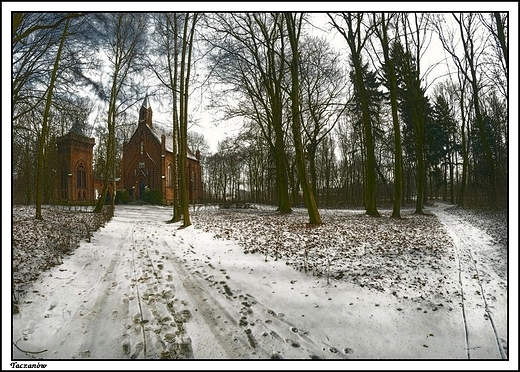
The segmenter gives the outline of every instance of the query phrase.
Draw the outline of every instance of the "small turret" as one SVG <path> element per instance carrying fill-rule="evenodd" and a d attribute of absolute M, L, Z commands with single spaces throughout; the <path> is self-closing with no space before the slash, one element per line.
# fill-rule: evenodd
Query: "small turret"
<path fill-rule="evenodd" d="M 70 130 L 70 133 L 74 133 L 82 136 L 86 136 L 84 132 L 84 126 L 80 124 L 79 120 L 76 119 L 75 123 L 72 126 Z"/>

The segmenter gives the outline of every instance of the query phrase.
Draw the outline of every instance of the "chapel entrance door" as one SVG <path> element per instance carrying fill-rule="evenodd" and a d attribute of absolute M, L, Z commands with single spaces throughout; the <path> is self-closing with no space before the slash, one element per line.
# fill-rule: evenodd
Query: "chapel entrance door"
<path fill-rule="evenodd" d="M 139 182 L 139 200 L 142 200 L 143 198 L 146 185 L 144 180 L 142 179 L 140 179 Z"/>

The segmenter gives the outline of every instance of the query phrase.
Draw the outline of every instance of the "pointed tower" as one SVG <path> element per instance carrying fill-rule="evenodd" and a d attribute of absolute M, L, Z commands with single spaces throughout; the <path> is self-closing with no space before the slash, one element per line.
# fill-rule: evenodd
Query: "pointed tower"
<path fill-rule="evenodd" d="M 152 111 L 149 100 L 148 95 L 144 100 L 139 112 L 139 124 L 144 123 L 150 127 L 151 128 L 153 127 L 152 120 Z"/>

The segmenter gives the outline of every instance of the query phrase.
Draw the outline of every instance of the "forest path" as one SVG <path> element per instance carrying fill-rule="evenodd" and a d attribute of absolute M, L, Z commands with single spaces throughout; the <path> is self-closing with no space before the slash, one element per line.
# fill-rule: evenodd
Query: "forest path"
<path fill-rule="evenodd" d="M 33 284 L 31 290 L 23 299 L 23 308 L 13 319 L 13 358 L 74 359 L 242 359 L 301 358 L 332 356 L 338 358 L 344 357 L 345 353 L 338 348 L 317 343 L 307 336 L 308 332 L 277 306 L 264 303 L 261 298 L 269 298 L 273 292 L 273 282 L 264 274 L 265 283 L 256 289 L 244 287 L 245 279 L 253 274 L 261 274 L 265 268 L 265 263 L 259 256 L 255 265 L 242 262 L 243 253 L 231 242 L 214 241 L 212 247 L 195 247 L 198 232 L 193 226 L 178 231 L 178 224 L 166 224 L 167 210 L 163 208 L 126 206 L 120 208 L 109 223 L 93 236 L 90 243 L 84 242 L 58 266 L 52 268 Z M 304 277 L 290 269 L 288 277 Z"/>
<path fill-rule="evenodd" d="M 432 212 L 438 215 L 455 243 L 452 255 L 457 257 L 457 265 L 447 266 L 438 275 L 446 275 L 455 288 L 449 286 L 450 294 L 444 305 L 430 307 L 414 298 L 396 296 L 389 291 L 375 291 L 344 280 L 330 283 L 289 267 L 285 261 L 246 253 L 243 248 L 230 239 L 215 238 L 214 234 L 192 227 L 178 230 L 179 224 L 167 224 L 170 209 L 148 206 L 123 206 L 118 208 L 111 222 L 95 233 L 90 243 L 85 242 L 59 265 L 44 273 L 22 299 L 20 313 L 13 316 L 13 358 L 74 359 L 371 359 L 441 358 L 452 359 L 502 359 L 507 351 L 507 289 L 506 264 L 500 250 L 486 234 L 445 211 L 447 206 L 432 208 Z M 462 297 L 455 290 L 465 292 L 460 310 L 448 306 Z"/>
<path fill-rule="evenodd" d="M 508 286 L 507 269 L 507 248 L 495 242 L 493 238 L 484 231 L 474 226 L 458 216 L 447 211 L 452 205 L 438 203 L 434 206 L 426 209 L 437 216 L 454 242 L 459 282 L 462 299 L 460 304 L 462 311 L 468 359 L 507 358 L 507 315 L 508 303 L 507 290 Z"/>

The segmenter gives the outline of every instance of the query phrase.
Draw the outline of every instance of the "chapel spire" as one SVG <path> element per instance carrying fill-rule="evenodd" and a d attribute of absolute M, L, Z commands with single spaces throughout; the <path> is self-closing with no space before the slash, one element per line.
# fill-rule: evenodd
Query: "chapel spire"
<path fill-rule="evenodd" d="M 153 112 L 151 107 L 150 104 L 148 96 L 146 96 L 140 109 L 139 114 L 139 125 L 143 122 L 150 127 L 153 127 L 152 120 L 152 116 Z"/>

